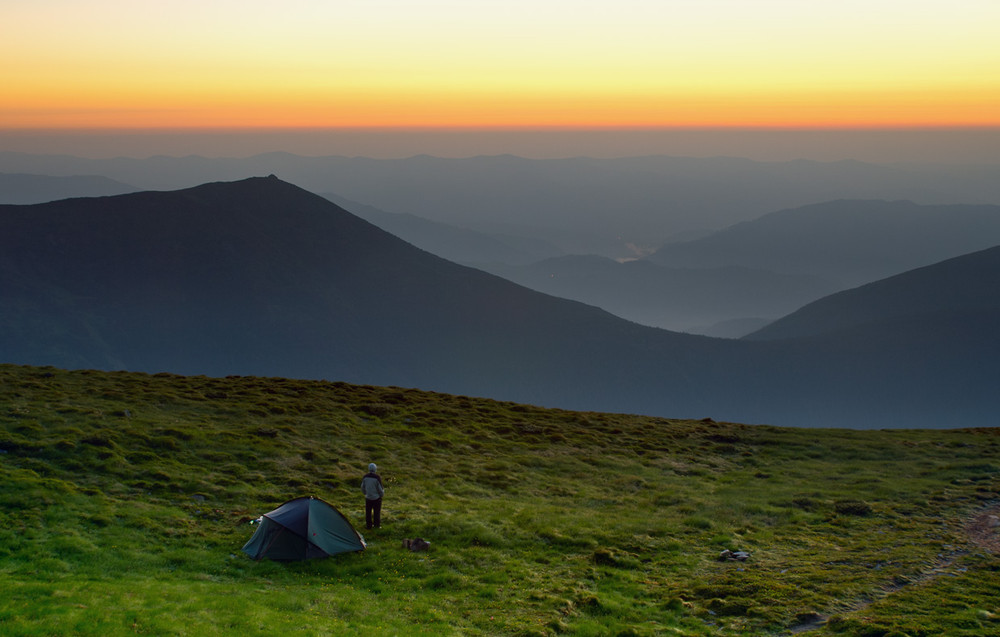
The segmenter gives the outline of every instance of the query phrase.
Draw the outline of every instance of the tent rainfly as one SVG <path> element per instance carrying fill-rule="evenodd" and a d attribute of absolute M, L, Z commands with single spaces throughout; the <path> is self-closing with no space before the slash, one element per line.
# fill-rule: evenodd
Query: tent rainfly
<path fill-rule="evenodd" d="M 266 558 L 279 561 L 287 561 L 326 557 L 339 553 L 364 550 L 367 545 L 344 515 L 331 505 L 320 499 L 309 496 L 294 499 L 283 504 L 274 510 L 261 516 L 259 526 L 242 550 L 255 560 Z"/>

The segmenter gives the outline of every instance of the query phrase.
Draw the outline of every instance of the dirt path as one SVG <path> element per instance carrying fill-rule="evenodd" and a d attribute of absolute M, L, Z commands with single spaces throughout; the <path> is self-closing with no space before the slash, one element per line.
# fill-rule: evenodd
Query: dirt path
<path fill-rule="evenodd" d="M 1000 554 L 1000 504 L 994 504 L 977 513 L 966 522 L 963 528 L 970 543 L 993 554 Z M 862 610 L 873 603 L 877 599 L 883 599 L 907 586 L 925 582 L 946 573 L 948 568 L 957 560 L 960 555 L 967 554 L 968 550 L 954 550 L 939 557 L 931 568 L 921 573 L 904 584 L 893 584 L 882 587 L 874 599 L 860 602 L 851 608 L 851 612 Z M 816 614 L 806 621 L 789 628 L 789 634 L 802 635 L 823 625 L 830 617 Z"/>
<path fill-rule="evenodd" d="M 965 526 L 966 533 L 972 543 L 994 554 L 1000 554 L 1000 505 L 995 505 L 975 515 Z"/>

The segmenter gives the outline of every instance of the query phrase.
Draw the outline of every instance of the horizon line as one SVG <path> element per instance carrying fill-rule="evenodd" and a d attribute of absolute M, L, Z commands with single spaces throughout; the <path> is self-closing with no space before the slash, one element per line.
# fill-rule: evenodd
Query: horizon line
<path fill-rule="evenodd" d="M 844 123 L 814 124 L 598 124 L 591 125 L 561 124 L 429 125 L 250 125 L 129 126 L 0 126 L 0 131 L 6 134 L 17 133 L 110 133 L 183 132 L 187 133 L 206 132 L 220 133 L 321 131 L 380 132 L 475 132 L 532 131 L 555 132 L 647 131 L 787 131 L 791 132 L 896 130 L 901 131 L 934 131 L 989 130 L 1000 129 L 1000 122 L 994 123 L 918 124 L 848 124 Z"/>

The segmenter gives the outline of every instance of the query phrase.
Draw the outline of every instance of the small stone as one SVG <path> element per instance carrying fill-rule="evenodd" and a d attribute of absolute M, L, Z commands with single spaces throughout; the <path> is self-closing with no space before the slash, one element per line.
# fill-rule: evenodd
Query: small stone
<path fill-rule="evenodd" d="M 721 552 L 718 557 L 718 561 L 746 561 L 751 555 L 745 551 L 733 551 L 726 549 Z"/>

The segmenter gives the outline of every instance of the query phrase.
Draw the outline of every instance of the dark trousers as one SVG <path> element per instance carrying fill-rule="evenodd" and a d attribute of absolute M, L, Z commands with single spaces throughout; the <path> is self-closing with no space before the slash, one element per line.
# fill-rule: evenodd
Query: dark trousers
<path fill-rule="evenodd" d="M 382 499 L 380 498 L 374 500 L 366 499 L 365 502 L 366 528 L 370 529 L 381 526 L 381 513 Z"/>

